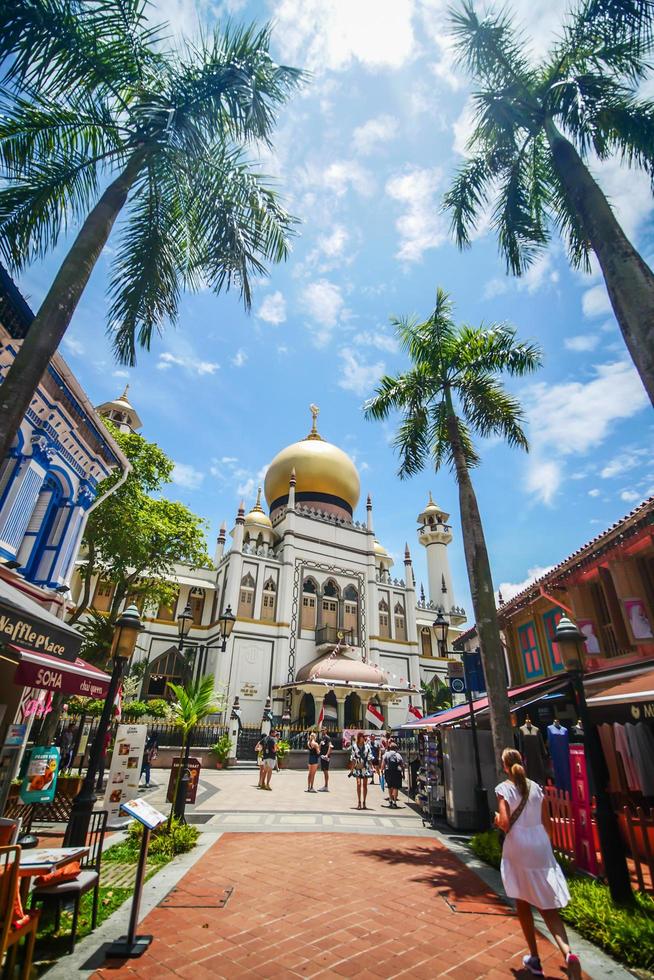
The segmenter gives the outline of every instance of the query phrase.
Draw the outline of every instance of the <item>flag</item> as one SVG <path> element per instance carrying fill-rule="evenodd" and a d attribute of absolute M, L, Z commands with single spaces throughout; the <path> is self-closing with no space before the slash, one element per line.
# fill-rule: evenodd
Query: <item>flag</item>
<path fill-rule="evenodd" d="M 407 721 L 412 721 L 422 719 L 423 715 L 420 709 L 416 706 L 409 704 L 408 711 L 408 717 Z"/>
<path fill-rule="evenodd" d="M 122 719 L 122 684 L 118 689 L 115 697 L 113 711 L 115 720 L 116 719 L 119 723 Z"/>
<path fill-rule="evenodd" d="M 378 728 L 383 727 L 384 723 L 382 711 L 371 703 L 368 703 L 366 711 L 366 721 Z"/>
<path fill-rule="evenodd" d="M 334 706 L 326 702 L 323 703 L 323 708 L 325 720 L 330 720 L 337 721 L 337 708 Z"/>
<path fill-rule="evenodd" d="M 325 707 L 323 702 L 318 718 L 317 723 L 317 729 L 322 728 L 324 722 L 325 714 Z"/>

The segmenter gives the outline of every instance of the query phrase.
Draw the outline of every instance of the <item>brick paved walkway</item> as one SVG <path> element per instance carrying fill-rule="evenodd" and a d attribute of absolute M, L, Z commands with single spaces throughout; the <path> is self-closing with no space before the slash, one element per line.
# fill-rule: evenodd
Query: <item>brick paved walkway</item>
<path fill-rule="evenodd" d="M 430 980 L 441 975 L 462 980 L 528 977 L 521 967 L 524 944 L 517 921 L 480 879 L 436 840 L 416 837 L 307 833 L 299 834 L 236 833 L 223 835 L 179 883 L 175 891 L 142 922 L 138 931 L 155 934 L 153 945 L 140 960 L 106 963 L 94 980 L 164 980 L 175 977 L 197 980 L 310 977 L 385 980 L 400 977 Z M 545 938 L 539 945 L 547 977 L 564 978 L 558 953 Z M 232 888 L 225 907 L 218 907 Z"/>

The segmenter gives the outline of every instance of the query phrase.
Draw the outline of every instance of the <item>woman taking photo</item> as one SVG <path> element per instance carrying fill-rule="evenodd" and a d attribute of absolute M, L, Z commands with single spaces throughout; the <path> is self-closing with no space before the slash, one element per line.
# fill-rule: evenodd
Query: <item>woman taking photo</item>
<path fill-rule="evenodd" d="M 320 751 L 320 746 L 315 732 L 310 732 L 307 743 L 308 753 L 308 784 L 306 792 L 315 792 L 314 783 L 319 761 Z"/>
<path fill-rule="evenodd" d="M 495 824 L 505 835 L 501 865 L 502 880 L 507 895 L 516 900 L 516 910 L 530 953 L 522 959 L 524 967 L 534 976 L 545 976 L 538 954 L 535 929 L 531 905 L 539 911 L 565 959 L 569 977 L 580 980 L 581 968 L 578 956 L 571 952 L 565 927 L 558 910 L 568 904 L 570 897 L 565 878 L 554 856 L 551 845 L 549 815 L 542 790 L 538 784 L 527 779 L 519 751 L 509 747 L 502 752 L 502 764 L 508 778 L 495 788 L 500 811 L 495 815 Z"/>
<path fill-rule="evenodd" d="M 368 779 L 372 778 L 373 774 L 372 763 L 372 753 L 370 745 L 366 740 L 363 732 L 357 732 L 356 741 L 352 743 L 350 762 L 350 777 L 354 776 L 356 780 L 358 805 L 357 809 L 367 809 L 366 803 Z"/>

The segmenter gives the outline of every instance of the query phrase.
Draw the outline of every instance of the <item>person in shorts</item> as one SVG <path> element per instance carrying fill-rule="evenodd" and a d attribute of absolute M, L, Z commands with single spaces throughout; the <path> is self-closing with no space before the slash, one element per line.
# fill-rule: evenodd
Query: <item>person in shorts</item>
<path fill-rule="evenodd" d="M 397 750 L 397 743 L 394 741 L 390 741 L 382 760 L 385 781 L 389 794 L 389 808 L 398 808 L 397 798 L 399 790 L 402 785 L 404 773 L 404 762 L 402 756 Z"/>
<path fill-rule="evenodd" d="M 270 785 L 272 773 L 276 765 L 277 739 L 278 734 L 276 730 L 271 730 L 270 734 L 262 736 L 255 750 L 261 753 L 260 780 L 258 788 L 264 790 L 271 791 L 272 787 Z"/>
<path fill-rule="evenodd" d="M 324 781 L 324 785 L 318 792 L 328 792 L 330 759 L 333 748 L 333 744 L 329 736 L 327 729 L 323 727 L 320 732 L 319 747 L 320 766 Z"/>

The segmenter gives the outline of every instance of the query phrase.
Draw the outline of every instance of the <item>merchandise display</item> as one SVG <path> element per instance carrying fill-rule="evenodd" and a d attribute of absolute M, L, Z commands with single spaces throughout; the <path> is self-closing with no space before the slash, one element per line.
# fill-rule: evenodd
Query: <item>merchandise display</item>
<path fill-rule="evenodd" d="M 443 770 L 443 757 L 440 731 L 419 732 L 418 742 L 419 770 L 418 768 L 416 801 L 420 803 L 423 813 L 423 821 L 433 823 L 435 817 L 443 816 L 445 812 L 444 779 Z"/>

